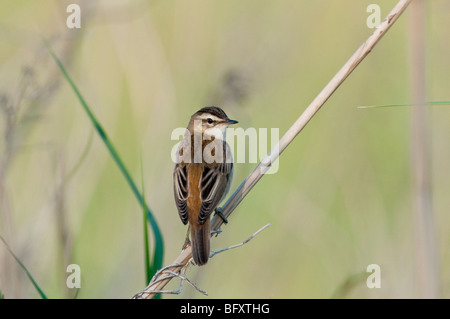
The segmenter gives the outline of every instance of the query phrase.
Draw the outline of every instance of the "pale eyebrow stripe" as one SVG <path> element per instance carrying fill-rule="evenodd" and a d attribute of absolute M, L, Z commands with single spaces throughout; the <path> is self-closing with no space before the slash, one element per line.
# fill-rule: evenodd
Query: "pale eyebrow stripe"
<path fill-rule="evenodd" d="M 214 120 L 215 121 L 221 121 L 222 119 L 214 115 L 210 114 L 207 114 L 205 113 L 200 115 L 200 119 L 204 119 L 207 120 L 205 119 L 210 118 Z"/>

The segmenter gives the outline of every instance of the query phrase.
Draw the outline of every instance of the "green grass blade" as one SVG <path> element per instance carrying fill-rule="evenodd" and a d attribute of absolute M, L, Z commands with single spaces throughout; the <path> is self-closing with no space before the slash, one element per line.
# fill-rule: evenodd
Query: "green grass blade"
<path fill-rule="evenodd" d="M 148 220 L 152 228 L 154 237 L 155 245 L 154 255 L 152 269 L 154 272 L 162 267 L 164 249 L 164 245 L 162 235 L 156 220 L 144 200 L 136 185 L 127 170 L 115 148 L 100 123 L 96 118 L 76 86 L 67 72 L 65 68 L 44 37 L 43 41 L 48 51 L 57 64 L 63 75 L 76 95 L 81 105 L 86 112 L 93 125 L 109 151 L 113 159 L 126 180 L 135 196 L 138 200 L 141 206 L 145 208 L 145 212 Z"/>
<path fill-rule="evenodd" d="M 76 289 L 74 295 L 72 299 L 77 299 L 79 292 L 81 288 L 74 288 Z"/>
<path fill-rule="evenodd" d="M 150 252 L 148 234 L 148 230 L 147 223 L 150 223 L 148 216 L 145 211 L 145 207 L 143 205 L 143 222 L 144 244 L 145 267 L 146 275 L 146 281 L 145 285 L 147 285 L 151 280 L 153 276 L 160 267 L 156 267 L 157 262 L 157 255 L 155 254 L 152 262 L 150 262 Z M 142 161 L 141 157 L 141 176 L 142 192 L 145 203 L 145 189 L 143 176 L 144 176 Z M 153 299 L 161 299 L 161 294 L 157 294 Z"/>
<path fill-rule="evenodd" d="M 0 239 L 4 244 L 9 252 L 19 265 L 25 272 L 32 283 L 34 287 L 35 287 L 42 299 L 47 299 L 47 297 L 45 294 L 34 279 L 30 272 L 28 270 L 25 266 L 20 260 L 13 252 L 7 243 L 1 235 L 0 238 Z"/>
<path fill-rule="evenodd" d="M 430 102 L 427 102 L 427 104 L 434 105 L 450 105 L 450 101 L 434 101 Z"/>
<path fill-rule="evenodd" d="M 146 277 L 146 285 L 149 283 L 152 277 L 152 272 L 150 260 L 150 252 L 148 236 L 148 230 L 147 223 L 149 222 L 147 216 L 146 211 L 144 206 L 142 206 L 143 212 L 143 224 L 144 246 L 145 265 Z M 141 160 L 141 178 L 142 192 L 144 200 L 145 202 L 145 194 L 144 177 L 143 179 L 144 174 L 143 172 L 142 157 Z"/>
<path fill-rule="evenodd" d="M 394 107 L 400 107 L 411 106 L 415 105 L 411 103 L 408 103 L 404 104 L 389 104 L 381 105 L 363 106 L 358 106 L 358 108 L 364 109 L 371 108 L 375 108 Z M 424 103 L 427 105 L 450 105 L 450 101 L 432 101 Z"/>
<path fill-rule="evenodd" d="M 354 288 L 360 284 L 364 283 L 368 275 L 367 272 L 364 271 L 359 273 L 353 274 L 349 276 L 337 287 L 335 291 L 330 298 L 335 299 L 341 299 L 347 297 Z"/>
<path fill-rule="evenodd" d="M 70 179 L 74 176 L 77 171 L 81 166 L 85 159 L 86 159 L 90 149 L 91 149 L 93 138 L 93 133 L 92 130 L 89 136 L 88 141 L 80 157 L 77 161 L 76 163 L 66 176 L 65 181 L 66 185 L 68 183 Z"/>

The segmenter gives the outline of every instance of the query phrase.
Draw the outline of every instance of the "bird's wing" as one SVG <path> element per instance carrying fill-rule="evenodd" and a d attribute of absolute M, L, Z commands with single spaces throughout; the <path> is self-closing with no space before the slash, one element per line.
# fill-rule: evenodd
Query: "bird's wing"
<path fill-rule="evenodd" d="M 188 191 L 187 170 L 187 166 L 176 163 L 174 170 L 174 193 L 175 201 L 181 221 L 186 225 L 188 221 L 188 214 L 187 203 Z"/>
<path fill-rule="evenodd" d="M 225 194 L 226 193 L 228 184 L 232 176 L 231 171 L 232 173 L 233 163 L 222 163 L 215 167 L 211 167 L 205 166 L 200 183 L 200 194 L 202 202 L 198 218 L 199 223 L 202 224 L 210 217 L 210 215 L 220 202 Z"/>

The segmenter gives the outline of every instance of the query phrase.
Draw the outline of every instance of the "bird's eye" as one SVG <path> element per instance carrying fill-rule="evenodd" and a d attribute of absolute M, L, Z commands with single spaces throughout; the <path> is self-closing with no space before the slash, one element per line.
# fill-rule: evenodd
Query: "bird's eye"
<path fill-rule="evenodd" d="M 208 118 L 207 121 L 208 124 L 212 124 L 213 122 L 214 121 L 210 118 Z"/>

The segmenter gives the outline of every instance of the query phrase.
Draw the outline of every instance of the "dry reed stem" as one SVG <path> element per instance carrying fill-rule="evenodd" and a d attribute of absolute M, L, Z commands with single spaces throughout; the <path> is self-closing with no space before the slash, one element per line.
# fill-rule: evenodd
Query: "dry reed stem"
<path fill-rule="evenodd" d="M 173 263 L 173 264 L 166 266 L 159 270 L 156 273 L 151 280 L 151 285 L 157 287 L 159 286 L 155 285 L 163 281 L 165 283 L 176 277 L 180 278 L 181 280 L 180 286 L 178 290 L 168 290 L 152 289 L 148 289 L 148 287 L 142 291 L 135 294 L 131 299 L 143 299 L 150 295 L 154 295 L 159 293 L 174 294 L 179 294 L 182 292 L 183 286 L 184 281 L 186 281 L 193 287 L 202 294 L 207 295 L 206 291 L 203 290 L 198 287 L 185 276 L 188 267 L 188 263 L 184 264 L 180 263 Z M 210 254 L 210 258 L 212 258 L 216 255 L 225 251 L 243 246 L 250 241 L 265 229 L 269 227 L 271 223 L 269 223 L 259 229 L 248 238 L 242 242 L 213 252 Z M 174 271 L 170 269 L 178 269 L 178 273 Z"/>
<path fill-rule="evenodd" d="M 233 245 L 228 247 L 226 247 L 217 251 L 215 251 L 210 254 L 210 258 L 211 258 L 218 254 L 228 250 L 240 247 L 244 245 L 254 238 L 256 236 L 265 229 L 270 226 L 270 223 L 269 223 L 262 227 L 254 233 L 248 238 L 244 241 L 238 244 Z"/>
<path fill-rule="evenodd" d="M 234 210 L 253 187 L 270 168 L 270 163 L 274 162 L 284 150 L 301 131 L 322 106 L 350 74 L 369 53 L 382 37 L 390 28 L 404 11 L 412 0 L 400 0 L 388 15 L 369 37 L 356 51 L 311 103 L 270 152 L 261 161 L 230 197 L 222 208 L 222 213 L 227 219 Z M 180 254 L 173 263 L 185 265 L 191 260 L 191 247 L 187 246 L 182 250 Z M 170 280 L 171 278 L 166 279 L 155 283 L 151 282 L 142 292 L 149 292 L 162 289 Z M 223 223 L 223 219 L 215 215 L 211 222 L 211 229 L 213 232 L 218 230 Z M 153 298 L 156 293 L 148 293 L 140 296 L 144 298 Z M 183 267 L 179 266 L 178 271 Z"/>
<path fill-rule="evenodd" d="M 420 298 L 437 298 L 439 294 L 439 265 L 435 227 L 432 205 L 430 147 L 428 136 L 429 132 L 427 122 L 428 118 L 426 104 L 426 59 L 425 54 L 426 36 L 426 5 L 425 0 L 415 0 L 412 4 L 409 12 L 410 26 L 409 46 L 411 78 L 410 89 L 411 93 L 412 109 L 411 132 L 411 155 L 413 184 L 412 189 L 414 212 L 413 210 L 415 248 L 417 293 Z"/>

